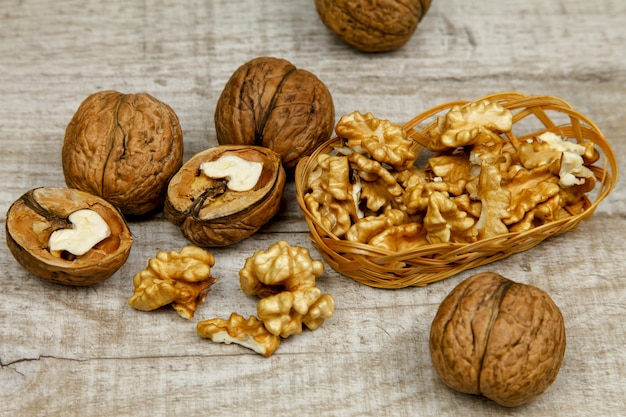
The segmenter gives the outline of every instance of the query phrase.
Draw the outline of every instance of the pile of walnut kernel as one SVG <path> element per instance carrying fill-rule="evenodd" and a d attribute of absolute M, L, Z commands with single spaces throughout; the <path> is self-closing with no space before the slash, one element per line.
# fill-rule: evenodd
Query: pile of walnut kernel
<path fill-rule="evenodd" d="M 343 116 L 334 129 L 343 146 L 337 146 L 330 152 L 317 155 L 317 165 L 306 180 L 307 191 L 303 197 L 306 206 L 319 225 L 338 238 L 370 245 L 389 251 L 403 251 L 423 245 L 449 243 L 469 243 L 511 232 L 525 231 L 565 216 L 581 212 L 584 208 L 584 195 L 594 188 L 596 180 L 589 166 L 600 158 L 592 142 L 574 143 L 549 131 L 520 143 L 514 143 L 504 133 L 512 131 L 513 113 L 498 103 L 484 100 L 453 107 L 444 115 L 439 116 L 425 146 L 433 154 L 421 168 L 415 165 L 419 148 L 402 127 L 357 111 Z"/>
<path fill-rule="evenodd" d="M 334 316 L 335 302 L 332 295 L 323 293 L 316 285 L 316 278 L 325 271 L 322 261 L 312 259 L 307 248 L 291 245 L 285 241 L 277 241 L 265 251 L 259 250 L 247 259 L 239 273 L 241 289 L 245 294 L 258 297 L 257 310 L 258 318 L 252 315 L 247 319 L 234 311 L 228 319 L 215 318 L 198 322 L 197 333 L 200 337 L 227 344 L 235 343 L 253 350 L 266 357 L 271 356 L 279 346 L 282 339 L 302 333 L 303 325 L 314 331 L 328 318 Z M 192 319 L 198 306 L 203 303 L 210 288 L 218 280 L 210 275 L 215 262 L 213 255 L 200 247 L 186 246 L 180 251 L 159 251 L 155 258 L 150 259 L 146 268 L 133 277 L 134 294 L 128 301 L 129 305 L 137 310 L 151 311 L 170 304 L 182 318 Z"/>

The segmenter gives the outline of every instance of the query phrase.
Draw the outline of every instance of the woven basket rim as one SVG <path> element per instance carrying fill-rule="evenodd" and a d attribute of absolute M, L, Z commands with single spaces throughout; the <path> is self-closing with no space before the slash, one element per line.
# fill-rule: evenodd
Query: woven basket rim
<path fill-rule="evenodd" d="M 531 248 L 549 237 L 569 231 L 592 216 L 600 202 L 606 198 L 617 184 L 618 166 L 614 152 L 598 126 L 586 116 L 578 112 L 565 100 L 551 96 L 531 96 L 516 92 L 504 92 L 483 97 L 473 101 L 496 101 L 513 112 L 514 124 L 527 117 L 534 116 L 544 125 L 545 130 L 533 132 L 536 136 L 544 131 L 567 132 L 569 137 L 578 141 L 591 140 L 599 148 L 604 165 L 593 169 L 597 182 L 594 192 L 595 197 L 592 201 L 585 195 L 582 212 L 558 219 L 526 231 L 508 233 L 467 243 L 443 243 L 418 246 L 409 250 L 394 252 L 363 243 L 347 241 L 336 236 L 315 219 L 304 202 L 306 179 L 317 164 L 317 156 L 330 150 L 343 140 L 335 136 L 319 146 L 311 155 L 300 160 L 295 170 L 296 199 L 307 223 L 313 243 L 331 267 L 341 274 L 373 287 L 384 288 L 400 288 L 425 285 L 451 276 L 464 270 L 492 262 Z M 454 106 L 467 104 L 471 102 L 459 100 L 442 104 L 422 112 L 403 125 L 409 136 L 423 149 L 425 133 L 436 123 L 436 116 L 445 112 Z M 555 125 L 545 111 L 556 112 L 569 117 L 570 123 L 566 125 Z M 398 268 L 388 270 L 385 266 L 398 263 Z"/>

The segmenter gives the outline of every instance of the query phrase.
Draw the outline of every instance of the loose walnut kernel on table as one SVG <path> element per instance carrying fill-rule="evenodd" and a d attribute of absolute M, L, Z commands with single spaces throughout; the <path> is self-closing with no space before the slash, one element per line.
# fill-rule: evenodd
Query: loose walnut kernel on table
<path fill-rule="evenodd" d="M 251 349 L 263 356 L 267 357 L 271 356 L 280 345 L 280 337 L 269 332 L 265 327 L 262 321 L 251 315 L 247 320 L 242 316 L 233 312 L 228 320 L 218 318 L 202 321 L 197 324 L 197 332 L 200 337 L 207 338 L 214 342 L 229 344 L 234 343 Z"/>
<path fill-rule="evenodd" d="M 242 290 L 249 295 L 255 295 L 261 298 L 257 306 L 257 313 L 267 329 L 273 334 L 283 337 L 302 333 L 302 324 L 313 330 L 323 323 L 324 319 L 332 317 L 335 305 L 333 297 L 328 294 L 322 294 L 321 290 L 316 287 L 316 277 L 323 273 L 324 267 L 321 261 L 313 260 L 305 248 L 290 245 L 285 241 L 279 241 L 271 246 L 265 251 L 260 250 L 246 260 L 244 267 L 240 272 L 240 281 Z"/>
<path fill-rule="evenodd" d="M 133 308 L 144 311 L 151 311 L 166 305 L 171 304 L 180 316 L 187 319 L 193 318 L 196 308 L 203 303 L 209 289 L 218 279 L 211 277 L 211 268 L 215 262 L 212 254 L 200 248 L 192 246 L 185 246 L 180 252 L 172 251 L 159 251 L 155 257 L 149 260 L 148 266 L 133 277 L 134 293 L 128 302 Z"/>
<path fill-rule="evenodd" d="M 277 348 L 282 338 L 302 333 L 304 324 L 309 330 L 315 330 L 327 319 L 333 316 L 335 305 L 334 298 L 329 294 L 324 294 L 316 285 L 316 277 L 324 272 L 323 262 L 312 259 L 307 249 L 289 244 L 285 241 L 279 241 L 269 247 L 267 251 L 259 250 L 249 257 L 240 272 L 240 285 L 243 292 L 261 298 L 257 305 L 257 317 L 251 316 L 247 321 L 241 315 L 233 313 L 228 320 L 216 318 L 198 323 L 197 331 L 199 336 L 210 339 L 215 342 L 234 343 L 250 348 L 265 356 L 270 356 Z"/>

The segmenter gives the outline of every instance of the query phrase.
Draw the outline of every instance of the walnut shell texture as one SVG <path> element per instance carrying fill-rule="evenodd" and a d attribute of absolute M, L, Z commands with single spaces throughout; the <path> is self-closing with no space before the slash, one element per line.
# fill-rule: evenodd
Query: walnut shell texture
<path fill-rule="evenodd" d="M 60 284 L 79 286 L 91 285 L 108 279 L 125 263 L 129 255 L 133 240 L 124 218 L 117 208 L 100 197 L 92 195 L 79 190 L 49 187 L 51 188 L 38 188 L 28 191 L 12 204 L 7 212 L 6 231 L 7 245 L 15 259 L 26 269 L 43 279 Z M 74 258 L 65 258 L 52 254 L 48 245 L 50 235 L 56 230 L 69 226 L 67 219 L 70 214 L 81 209 L 89 209 L 97 212 L 107 223 L 111 231 L 111 235 L 98 243 L 85 254 Z"/>
<path fill-rule="evenodd" d="M 430 349 L 433 365 L 445 384 L 454 389 L 464 393 L 482 395 L 506 407 L 519 406 L 532 400 L 544 392 L 556 379 L 564 356 L 566 341 L 564 321 L 560 311 L 548 294 L 536 287 L 515 282 L 495 273 L 485 272 L 473 276 L 460 283 L 442 302 L 431 327 L 430 340 Z"/>
<path fill-rule="evenodd" d="M 140 216 L 156 210 L 163 203 L 168 181 L 182 165 L 183 155 L 183 141 L 182 130 L 177 116 L 171 107 L 146 93 L 124 94 L 110 90 L 91 94 L 80 105 L 66 129 L 62 153 L 63 170 L 67 186 L 100 196 L 118 207 L 124 214 Z"/>
<path fill-rule="evenodd" d="M 363 52 L 386 52 L 398 49 L 404 45 L 410 40 L 418 25 L 430 7 L 431 0 L 315 0 L 316 8 L 321 20 L 328 29 L 349 45 Z"/>
<path fill-rule="evenodd" d="M 309 155 L 320 144 L 328 140 L 333 132 L 335 116 L 332 97 L 328 89 L 322 81 L 309 71 L 297 68 L 287 60 L 270 57 L 258 57 L 239 67 L 232 75 L 225 86 L 218 100 L 214 117 L 217 139 L 220 145 L 232 144 L 268 147 L 281 156 L 284 169 L 289 172 L 293 170 L 301 157 Z"/>
<path fill-rule="evenodd" d="M 164 212 L 169 221 L 180 227 L 185 237 L 195 245 L 205 247 L 218 247 L 230 245 L 251 236 L 277 213 L 280 207 L 286 180 L 286 175 L 281 163 L 280 156 L 270 149 L 256 146 L 236 145 L 220 145 L 198 153 L 185 163 L 176 175 L 172 178 L 168 187 L 164 208 Z M 226 186 L 226 180 L 209 178 L 201 172 L 200 165 L 204 162 L 214 161 L 225 155 L 234 155 L 251 162 L 261 162 L 263 166 L 259 180 L 253 189 L 246 191 L 231 191 Z"/>

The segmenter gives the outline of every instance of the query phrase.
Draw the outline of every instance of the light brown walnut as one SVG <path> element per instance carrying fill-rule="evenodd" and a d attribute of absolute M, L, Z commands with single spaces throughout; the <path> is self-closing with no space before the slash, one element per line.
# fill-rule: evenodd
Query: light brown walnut
<path fill-rule="evenodd" d="M 271 149 L 281 156 L 283 165 L 286 171 L 291 172 L 301 157 L 308 155 L 320 144 L 329 139 L 333 131 L 335 117 L 332 97 L 328 89 L 320 79 L 309 71 L 297 68 L 287 60 L 273 57 L 258 57 L 240 66 L 231 76 L 219 97 L 214 116 L 217 139 L 220 145 L 234 144 L 262 146 Z"/>
<path fill-rule="evenodd" d="M 561 312 L 547 293 L 533 286 L 515 282 L 495 273 L 486 272 L 477 274 L 460 283 L 441 303 L 431 327 L 430 338 L 430 351 L 433 365 L 445 384 L 460 392 L 485 396 L 503 406 L 512 407 L 528 403 L 541 394 L 555 381 L 561 366 L 566 346 L 565 326 Z"/>
<path fill-rule="evenodd" d="M 79 189 L 101 197 L 118 207 L 124 214 L 139 216 L 145 215 L 159 208 L 164 200 L 168 181 L 182 165 L 183 151 L 183 139 L 182 130 L 177 116 L 171 107 L 148 94 L 125 94 L 110 90 L 91 94 L 82 102 L 66 128 L 62 154 L 63 173 L 68 187 Z"/>

